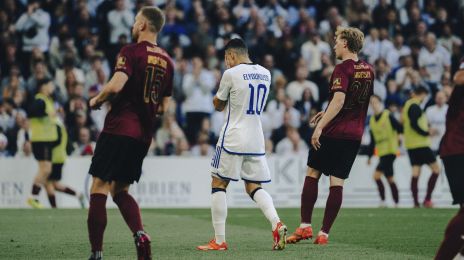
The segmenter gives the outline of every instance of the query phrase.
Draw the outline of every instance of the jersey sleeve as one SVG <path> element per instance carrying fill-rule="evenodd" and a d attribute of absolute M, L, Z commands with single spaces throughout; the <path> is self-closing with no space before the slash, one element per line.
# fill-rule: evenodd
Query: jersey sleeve
<path fill-rule="evenodd" d="M 349 78 L 346 73 L 345 71 L 345 67 L 343 66 L 337 65 L 334 70 L 332 75 L 332 79 L 330 88 L 332 92 L 338 92 L 338 91 L 346 93 L 348 90 L 349 82 Z"/>
<path fill-rule="evenodd" d="M 226 70 L 224 73 L 222 78 L 220 82 L 219 88 L 216 94 L 217 98 L 223 101 L 227 101 L 228 99 L 230 90 L 232 86 L 232 78 L 229 70 Z"/>
<path fill-rule="evenodd" d="M 167 58 L 167 63 L 168 65 L 165 73 L 165 86 L 163 94 L 163 97 L 168 97 L 172 96 L 173 88 L 174 70 L 174 66 L 173 61 L 169 58 Z"/>
<path fill-rule="evenodd" d="M 127 46 L 126 46 L 122 48 L 117 57 L 117 59 L 115 67 L 115 72 L 118 71 L 122 72 L 128 75 L 129 78 L 132 74 L 133 70 L 133 58 L 134 60 L 132 49 Z"/>

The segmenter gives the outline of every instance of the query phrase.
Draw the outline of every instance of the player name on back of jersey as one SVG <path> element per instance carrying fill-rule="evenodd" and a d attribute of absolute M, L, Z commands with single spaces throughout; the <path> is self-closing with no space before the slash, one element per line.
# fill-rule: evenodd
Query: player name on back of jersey
<path fill-rule="evenodd" d="M 268 75 L 267 75 L 256 73 L 246 73 L 248 74 L 243 74 L 243 79 L 246 80 L 261 80 L 270 82 L 269 77 Z"/>
<path fill-rule="evenodd" d="M 354 75 L 354 78 L 357 79 L 367 78 L 368 79 L 372 78 L 371 76 L 371 72 L 369 71 L 356 71 Z"/>

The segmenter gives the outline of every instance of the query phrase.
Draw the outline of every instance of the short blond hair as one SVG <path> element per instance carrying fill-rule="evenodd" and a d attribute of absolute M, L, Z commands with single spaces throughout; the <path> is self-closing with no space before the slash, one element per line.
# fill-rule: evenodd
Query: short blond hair
<path fill-rule="evenodd" d="M 358 28 L 350 27 L 338 27 L 335 33 L 335 36 L 345 40 L 347 41 L 347 47 L 349 51 L 356 54 L 360 52 L 363 46 L 364 38 L 364 33 L 360 30 Z"/>
<path fill-rule="evenodd" d="M 165 23 L 165 16 L 162 10 L 157 7 L 150 7 L 146 6 L 142 8 L 141 8 L 140 12 L 147 20 L 149 24 L 149 30 L 155 33 L 159 33 L 162 29 Z"/>

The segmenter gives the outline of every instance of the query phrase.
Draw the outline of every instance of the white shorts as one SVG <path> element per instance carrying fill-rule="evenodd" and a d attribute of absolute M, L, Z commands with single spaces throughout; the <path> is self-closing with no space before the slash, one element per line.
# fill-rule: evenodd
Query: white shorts
<path fill-rule="evenodd" d="M 211 163 L 211 173 L 213 177 L 217 177 L 226 180 L 238 181 L 240 178 L 247 182 L 266 183 L 271 181 L 270 171 L 268 166 L 266 156 L 253 156 L 230 154 L 225 151 L 221 147 L 217 147 Z"/>

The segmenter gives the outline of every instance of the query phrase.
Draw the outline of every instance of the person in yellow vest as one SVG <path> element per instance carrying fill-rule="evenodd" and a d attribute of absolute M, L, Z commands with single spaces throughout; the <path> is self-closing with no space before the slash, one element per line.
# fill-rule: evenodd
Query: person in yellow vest
<path fill-rule="evenodd" d="M 54 91 L 55 87 L 52 81 L 46 78 L 37 82 L 37 93 L 33 102 L 30 108 L 29 116 L 30 118 L 30 139 L 34 156 L 38 163 L 39 168 L 33 182 L 31 195 L 27 201 L 29 205 L 35 208 L 43 208 L 43 205 L 39 202 L 38 197 L 42 186 L 46 185 L 47 179 L 50 174 L 52 169 L 52 165 L 51 161 L 52 157 L 52 150 L 58 140 L 58 134 L 55 121 L 56 113 L 53 100 L 51 96 Z"/>
<path fill-rule="evenodd" d="M 56 208 L 55 190 L 78 198 L 81 207 L 84 208 L 85 207 L 83 194 L 77 192 L 71 188 L 60 183 L 62 176 L 62 172 L 63 166 L 67 158 L 68 133 L 63 123 L 57 118 L 56 123 L 59 138 L 57 139 L 60 141 L 58 145 L 53 148 L 52 153 L 52 171 L 48 179 L 46 189 L 49 201 L 52 208 Z"/>
<path fill-rule="evenodd" d="M 387 109 L 384 109 L 380 96 L 373 95 L 370 102 L 374 114 L 370 119 L 369 123 L 371 138 L 371 144 L 369 147 L 368 156 L 369 154 L 368 164 L 370 165 L 372 156 L 374 153 L 374 146 L 377 150 L 377 154 L 380 159 L 373 176 L 377 186 L 381 200 L 380 206 L 385 208 L 385 189 L 381 178 L 383 174 L 386 177 L 390 187 L 394 203 L 397 206 L 399 202 L 399 192 L 393 176 L 394 175 L 393 164 L 396 158 L 399 144 L 399 133 L 403 133 L 403 128 L 401 125 Z"/>
<path fill-rule="evenodd" d="M 404 141 L 410 160 L 412 167 L 412 172 L 411 189 L 414 202 L 414 207 L 420 207 L 418 196 L 418 179 L 420 175 L 422 165 L 427 164 L 431 169 L 432 173 L 429 179 L 428 183 L 426 196 L 423 203 L 424 207 L 434 207 L 431 199 L 434 188 L 440 172 L 440 168 L 430 147 L 431 147 L 430 132 L 428 126 L 427 117 L 419 105 L 424 101 L 428 94 L 428 90 L 423 87 L 418 87 L 413 91 L 412 96 L 405 104 L 402 112 L 402 116 L 404 131 Z"/>

